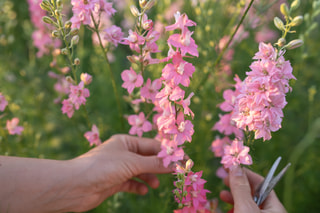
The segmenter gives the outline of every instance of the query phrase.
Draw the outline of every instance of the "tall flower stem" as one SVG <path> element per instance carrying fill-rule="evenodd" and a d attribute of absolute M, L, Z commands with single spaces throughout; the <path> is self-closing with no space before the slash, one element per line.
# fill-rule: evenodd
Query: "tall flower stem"
<path fill-rule="evenodd" d="M 96 33 L 98 37 L 100 47 L 102 51 L 106 62 L 107 68 L 109 72 L 111 79 L 113 89 L 115 97 L 117 104 L 119 115 L 120 120 L 122 129 L 124 129 L 123 114 L 121 106 L 121 104 L 118 92 L 114 75 L 111 68 L 109 60 L 107 56 L 107 52 L 104 47 L 102 43 L 101 37 L 98 28 L 99 30 L 99 28 L 98 24 L 94 18 L 94 17 L 91 13 L 91 17 L 93 21 L 94 25 L 94 30 Z"/>
<path fill-rule="evenodd" d="M 235 30 L 234 30 L 227 43 L 222 50 L 215 61 L 213 65 L 214 69 L 219 64 L 227 49 L 232 41 L 238 30 L 243 22 L 249 11 L 254 1 L 255 0 L 251 0 L 245 11 L 240 20 Z M 199 88 L 205 84 L 208 79 L 210 72 L 206 73 L 205 77 L 201 80 L 200 84 L 196 87 L 196 91 L 200 89 Z"/>

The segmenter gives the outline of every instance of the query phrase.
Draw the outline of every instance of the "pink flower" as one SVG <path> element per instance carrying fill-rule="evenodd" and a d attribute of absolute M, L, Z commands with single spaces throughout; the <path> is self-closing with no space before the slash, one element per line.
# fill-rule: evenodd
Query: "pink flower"
<path fill-rule="evenodd" d="M 165 139 L 161 142 L 161 151 L 157 154 L 158 157 L 163 159 L 163 164 L 166 168 L 172 162 L 178 162 L 178 161 L 183 159 L 184 155 L 184 152 L 182 148 L 177 146 L 177 144 L 173 141 Z"/>
<path fill-rule="evenodd" d="M 143 76 L 142 78 L 141 74 L 137 74 L 132 68 L 131 66 L 130 69 L 131 70 L 125 70 L 121 73 L 121 77 L 124 82 L 122 85 L 122 87 L 127 89 L 129 94 L 131 94 L 133 91 L 135 87 L 140 87 L 143 83 Z"/>
<path fill-rule="evenodd" d="M 230 89 L 228 89 L 223 92 L 223 97 L 225 101 L 220 105 L 220 109 L 225 112 L 229 112 L 233 110 L 236 98 L 236 92 Z"/>
<path fill-rule="evenodd" d="M 4 111 L 6 107 L 8 104 L 7 100 L 6 100 L 4 95 L 2 95 L 1 91 L 0 93 L 0 111 Z"/>
<path fill-rule="evenodd" d="M 196 23 L 191 20 L 189 20 L 187 15 L 186 14 L 182 14 L 182 16 L 178 10 L 174 15 L 175 19 L 175 24 L 165 27 L 166 31 L 171 31 L 177 29 L 178 29 L 182 30 L 182 34 L 184 34 L 187 29 L 188 31 L 188 27 L 192 26 L 196 26 Z"/>
<path fill-rule="evenodd" d="M 72 117 L 74 112 L 74 108 L 73 103 L 68 99 L 66 99 L 62 101 L 62 107 L 61 109 L 63 114 L 68 114 L 66 115 L 70 118 Z"/>
<path fill-rule="evenodd" d="M 15 117 L 16 118 L 14 118 L 10 121 L 11 120 L 7 120 L 6 125 L 6 127 L 10 135 L 16 135 L 14 134 L 20 135 L 21 133 L 24 129 L 24 127 L 20 126 L 18 126 L 19 120 L 19 119 Z"/>
<path fill-rule="evenodd" d="M 71 0 L 71 2 L 73 14 L 72 18 L 70 20 L 72 23 L 72 27 L 75 28 L 80 28 L 81 24 L 88 25 L 92 24 L 91 23 L 91 16 L 92 12 L 98 13 L 100 9 L 100 4 L 99 0 L 92 0 L 88 1 L 80 0 Z"/>
<path fill-rule="evenodd" d="M 116 12 L 116 11 L 112 6 L 113 3 L 106 2 L 106 0 L 99 0 L 100 8 L 100 10 L 104 12 L 109 16 L 111 16 L 115 14 Z"/>
<path fill-rule="evenodd" d="M 231 143 L 231 139 L 230 141 L 229 137 L 225 136 L 225 137 L 221 139 L 221 138 L 218 137 L 212 142 L 211 147 L 212 152 L 214 152 L 214 155 L 217 157 L 222 157 L 224 153 L 224 148 L 226 145 L 230 145 Z"/>
<path fill-rule="evenodd" d="M 184 111 L 184 114 L 187 115 L 191 115 L 192 119 L 194 116 L 194 114 L 189 107 L 190 105 L 191 99 L 194 94 L 192 91 L 187 98 L 176 103 L 180 105 L 181 105 Z"/>
<path fill-rule="evenodd" d="M 129 33 L 129 35 L 126 39 L 125 37 L 121 43 L 124 44 L 129 45 L 130 49 L 135 51 L 139 53 L 140 53 L 140 45 L 142 45 L 146 42 L 145 41 L 144 37 L 140 35 L 136 32 L 133 32 L 130 28 Z"/>
<path fill-rule="evenodd" d="M 151 100 L 153 102 L 154 102 L 156 98 L 156 94 L 157 94 L 162 85 L 161 80 L 159 79 L 154 80 L 151 84 L 151 79 L 148 79 L 146 83 L 146 85 L 141 88 L 140 93 L 143 98 Z"/>
<path fill-rule="evenodd" d="M 96 125 L 94 124 L 92 127 L 92 131 L 89 131 L 84 134 L 84 136 L 89 142 L 91 147 L 92 146 L 95 144 L 97 146 L 101 144 L 101 141 L 99 137 L 99 131 Z"/>
<path fill-rule="evenodd" d="M 241 164 L 250 165 L 252 164 L 252 160 L 250 155 L 248 153 L 250 149 L 249 148 L 249 147 L 243 145 L 243 142 L 236 139 L 231 143 L 233 144 L 229 145 L 226 145 L 224 148 L 224 155 L 221 160 L 221 162 L 224 166 L 225 168 L 229 168 L 233 166 L 234 165 L 239 165 Z"/>
<path fill-rule="evenodd" d="M 147 132 L 152 130 L 152 126 L 150 122 L 145 119 L 145 116 L 143 112 L 140 112 L 139 115 L 130 115 L 128 118 L 128 123 L 132 126 L 130 130 L 129 129 L 129 134 L 133 135 L 137 134 L 140 138 L 142 136 L 143 132 Z"/>
<path fill-rule="evenodd" d="M 186 53 L 190 53 L 188 54 L 198 57 L 199 55 L 197 48 L 198 46 L 196 45 L 194 39 L 190 37 L 193 33 L 194 32 L 187 31 L 186 33 L 181 35 L 179 34 L 175 34 L 171 35 L 168 39 L 168 43 L 177 48 L 180 48 L 182 56 L 186 55 Z"/>
<path fill-rule="evenodd" d="M 86 101 L 86 98 L 90 96 L 90 93 L 88 89 L 86 88 L 84 88 L 84 83 L 82 80 L 77 86 L 71 85 L 70 88 L 70 92 L 69 97 L 70 101 L 74 104 L 75 109 L 77 110 L 79 109 L 81 105 L 85 105 Z"/>
<path fill-rule="evenodd" d="M 104 32 L 105 32 L 104 39 L 105 39 L 110 42 L 114 44 L 117 48 L 118 44 L 119 43 L 120 43 L 123 38 L 123 33 L 120 27 L 113 25 L 110 27 L 105 29 Z"/>
<path fill-rule="evenodd" d="M 186 141 L 191 142 L 193 133 L 194 133 L 193 125 L 190 120 L 185 120 L 184 117 L 184 113 L 182 112 L 180 112 L 177 117 L 176 124 L 171 126 L 170 127 L 166 133 L 173 134 L 174 136 L 174 140 L 178 143 L 176 144 L 181 145 Z"/>
<path fill-rule="evenodd" d="M 187 62 L 183 60 L 181 55 L 180 53 L 176 53 L 173 57 L 172 62 L 174 63 L 172 64 L 167 64 L 164 68 L 162 72 L 162 77 L 171 81 L 176 85 L 180 84 L 180 82 L 183 86 L 188 87 L 190 83 L 190 78 L 195 70 L 195 68 L 192 64 Z"/>
<path fill-rule="evenodd" d="M 222 115 L 219 115 L 220 120 L 214 125 L 213 130 L 216 130 L 223 134 L 228 135 L 235 134 L 238 138 L 242 138 L 243 136 L 243 132 L 237 127 L 235 123 L 231 118 L 232 118 L 232 114 L 226 114 Z"/>
<path fill-rule="evenodd" d="M 226 171 L 224 167 L 219 167 L 216 172 L 216 176 L 222 179 L 226 179 L 224 178 L 228 177 L 228 173 Z"/>
<path fill-rule="evenodd" d="M 81 73 L 80 78 L 82 82 L 83 80 L 84 84 L 85 85 L 89 85 L 92 81 L 92 76 L 90 74 L 86 73 Z"/>

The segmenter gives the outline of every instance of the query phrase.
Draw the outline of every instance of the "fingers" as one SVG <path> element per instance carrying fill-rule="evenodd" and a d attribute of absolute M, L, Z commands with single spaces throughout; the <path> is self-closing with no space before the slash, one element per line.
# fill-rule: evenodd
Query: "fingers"
<path fill-rule="evenodd" d="M 233 205 L 234 203 L 233 198 L 231 192 L 227 191 L 228 190 L 224 190 L 220 192 L 220 196 L 221 200 L 225 202 Z"/>
<path fill-rule="evenodd" d="M 143 195 L 147 194 L 148 190 L 148 188 L 145 184 L 131 179 L 125 182 L 119 187 L 119 191 L 121 191 Z"/>
<path fill-rule="evenodd" d="M 169 167 L 168 168 L 164 167 L 162 159 L 161 159 L 156 156 L 138 156 L 137 165 L 134 166 L 136 166 L 138 171 L 137 172 L 134 176 L 145 173 L 152 173 L 157 174 L 170 173 L 174 171 L 174 169 Z"/>
<path fill-rule="evenodd" d="M 121 140 L 129 151 L 142 155 L 148 156 L 149 155 L 157 155 L 160 150 L 161 143 L 158 141 L 154 139 L 138 137 L 126 135 L 117 135 L 112 137 L 117 139 L 115 140 Z"/>
<path fill-rule="evenodd" d="M 147 183 L 150 187 L 154 189 L 159 187 L 160 183 L 156 175 L 152 174 L 142 174 L 136 177 Z"/>
<path fill-rule="evenodd" d="M 246 173 L 240 166 L 236 166 L 230 170 L 229 179 L 230 177 L 230 186 L 231 192 L 233 196 L 235 213 L 245 212 L 249 213 L 253 213 L 260 212 L 259 208 L 258 207 L 255 203 L 252 198 L 251 188 Z"/>

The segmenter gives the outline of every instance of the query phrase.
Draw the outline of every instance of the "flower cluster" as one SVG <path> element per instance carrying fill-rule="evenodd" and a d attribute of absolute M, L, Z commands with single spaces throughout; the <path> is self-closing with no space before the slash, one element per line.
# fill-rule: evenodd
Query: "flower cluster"
<path fill-rule="evenodd" d="M 86 101 L 86 97 L 87 99 L 90 95 L 90 94 L 89 90 L 84 86 L 90 83 L 92 78 L 89 74 L 85 73 L 81 73 L 81 80 L 79 84 L 77 85 L 70 84 L 69 88 L 69 92 L 68 99 L 64 99 L 62 102 L 62 107 L 61 109 L 63 114 L 68 114 L 66 115 L 70 118 L 73 116 L 75 108 L 77 110 L 79 109 L 81 105 L 85 105 Z"/>
<path fill-rule="evenodd" d="M 178 180 L 174 182 L 176 189 L 173 191 L 175 195 L 176 200 L 179 204 L 180 209 L 174 211 L 174 213 L 195 213 L 200 211 L 203 212 L 211 212 L 207 200 L 206 195 L 209 191 L 204 188 L 205 180 L 201 178 L 202 176 L 202 171 L 198 172 L 192 172 L 191 167 L 193 166 L 193 162 L 189 159 L 186 164 L 185 168 L 179 165 L 177 165 L 176 169 L 176 173 Z"/>
<path fill-rule="evenodd" d="M 9 134 L 12 135 L 16 135 L 14 134 L 20 135 L 24 129 L 24 127 L 20 126 L 18 126 L 19 120 L 19 118 L 15 117 L 10 120 L 7 120 L 6 123 L 6 129 L 7 129 Z M 3 112 L 6 108 L 8 104 L 8 102 L 3 94 L 0 91 L 0 111 Z"/>
<path fill-rule="evenodd" d="M 246 73 L 247 76 L 239 89 L 239 93 L 235 101 L 235 107 L 233 111 L 232 119 L 236 122 L 237 127 L 249 131 L 254 131 L 255 135 L 255 139 L 262 138 L 265 140 L 271 140 L 271 132 L 274 132 L 281 128 L 281 124 L 283 115 L 283 109 L 287 103 L 285 96 L 292 89 L 289 85 L 289 79 L 295 79 L 292 73 L 292 68 L 289 61 L 285 61 L 283 54 L 285 52 L 278 52 L 271 44 L 259 43 L 259 52 L 256 53 L 253 59 L 257 59 L 250 66 L 251 71 Z"/>
<path fill-rule="evenodd" d="M 42 20 L 42 17 L 46 15 L 46 12 L 40 8 L 40 4 L 43 0 L 28 0 L 29 8 L 29 12 L 31 20 L 31 21 L 36 29 L 32 34 L 33 44 L 38 50 L 37 55 L 37 57 L 41 57 L 45 54 L 49 54 L 51 49 L 54 47 L 58 47 L 62 44 L 59 40 L 53 39 L 50 35 L 50 29 L 49 31 L 50 26 L 45 24 Z"/>

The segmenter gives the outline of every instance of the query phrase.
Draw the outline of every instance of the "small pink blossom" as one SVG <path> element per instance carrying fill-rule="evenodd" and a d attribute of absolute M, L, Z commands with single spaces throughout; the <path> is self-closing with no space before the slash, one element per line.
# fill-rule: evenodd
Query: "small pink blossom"
<path fill-rule="evenodd" d="M 211 147 L 212 152 L 214 152 L 215 157 L 222 157 L 224 153 L 224 148 L 226 145 L 230 145 L 231 143 L 231 139 L 230 141 L 229 137 L 226 136 L 222 138 L 222 139 L 218 137 L 212 142 Z"/>
<path fill-rule="evenodd" d="M 163 164 L 166 168 L 172 162 L 178 162 L 178 161 L 183 159 L 184 156 L 184 152 L 182 148 L 177 146 L 177 144 L 173 141 L 165 139 L 161 142 L 161 150 L 158 154 L 157 156 L 163 160 Z"/>
<path fill-rule="evenodd" d="M 193 125 L 190 120 L 185 120 L 184 117 L 184 113 L 182 112 L 180 112 L 177 117 L 176 124 L 171 126 L 167 132 L 165 133 L 173 134 L 174 136 L 174 140 L 178 143 L 176 144 L 181 145 L 186 141 L 191 142 L 193 133 L 194 133 Z"/>
<path fill-rule="evenodd" d="M 10 135 L 16 135 L 14 134 L 20 135 L 21 133 L 24 129 L 24 127 L 20 126 L 18 126 L 19 120 L 19 119 L 15 117 L 11 120 L 7 120 L 6 125 L 6 127 Z"/>
<path fill-rule="evenodd" d="M 82 82 L 83 80 L 84 84 L 85 85 L 89 85 L 92 81 L 92 76 L 90 74 L 86 73 L 81 73 L 80 78 Z"/>
<path fill-rule="evenodd" d="M 178 10 L 174 15 L 175 19 L 175 23 L 171 25 L 166 27 L 166 31 L 171 31 L 177 29 L 178 29 L 182 30 L 182 34 L 189 29 L 187 27 L 196 26 L 196 23 L 189 19 L 188 20 L 188 16 L 186 14 L 182 14 L 182 16 Z"/>
<path fill-rule="evenodd" d="M 252 164 L 252 160 L 250 155 L 248 153 L 250 149 L 249 148 L 249 147 L 243 145 L 243 142 L 236 139 L 231 143 L 233 144 L 229 145 L 226 145 L 224 148 L 224 155 L 221 160 L 221 162 L 224 166 L 225 168 L 229 168 L 233 166 L 234 165 L 239 165 L 241 164 L 250 165 Z"/>
<path fill-rule="evenodd" d="M 141 96 L 154 102 L 156 98 L 156 94 L 157 94 L 162 85 L 161 80 L 159 79 L 154 80 L 151 84 L 151 79 L 148 79 L 145 85 L 145 86 L 142 87 L 140 91 Z"/>
<path fill-rule="evenodd" d="M 95 124 L 92 126 L 92 130 L 85 133 L 84 136 L 89 142 L 90 144 L 90 146 L 96 145 L 97 146 L 101 144 L 100 136 L 99 135 L 99 131 L 96 125 Z"/>
<path fill-rule="evenodd" d="M 131 94 L 133 91 L 135 87 L 139 87 L 142 86 L 143 82 L 143 78 L 141 74 L 137 74 L 132 68 L 131 66 L 130 69 L 131 70 L 125 70 L 121 73 L 121 77 L 124 82 L 122 85 L 123 88 L 127 89 L 129 94 Z"/>
<path fill-rule="evenodd" d="M 143 132 L 148 132 L 152 130 L 152 124 L 148 121 L 145 118 L 145 116 L 143 112 L 140 112 L 139 115 L 131 115 L 128 117 L 128 121 L 131 126 L 132 126 L 129 131 L 129 134 L 133 135 L 137 134 L 140 138 L 143 134 Z"/>
<path fill-rule="evenodd" d="M 8 104 L 7 99 L 6 101 L 4 94 L 3 96 L 1 92 L 0 94 L 0 111 L 4 111 L 6 107 Z"/>
<path fill-rule="evenodd" d="M 77 110 L 79 109 L 81 105 L 85 105 L 86 101 L 86 98 L 90 96 L 90 93 L 88 89 L 86 88 L 84 88 L 84 82 L 82 81 L 77 85 L 76 86 L 72 85 L 70 87 L 70 92 L 69 97 L 70 101 L 74 104 L 75 109 Z"/>
<path fill-rule="evenodd" d="M 113 25 L 112 26 L 105 29 L 104 31 L 105 35 L 104 33 L 104 39 L 105 39 L 110 42 L 114 44 L 117 48 L 118 44 L 119 43 L 120 43 L 123 38 L 123 33 L 120 27 Z"/>
<path fill-rule="evenodd" d="M 66 99 L 62 101 L 62 107 L 61 109 L 63 114 L 68 114 L 66 115 L 70 118 L 73 116 L 74 112 L 74 108 L 73 103 L 68 99 Z"/>
<path fill-rule="evenodd" d="M 190 36 L 194 33 L 193 32 L 187 31 L 186 33 L 181 35 L 179 34 L 175 34 L 171 35 L 168 39 L 168 43 L 177 48 L 180 48 L 182 56 L 186 55 L 186 53 L 189 53 L 190 55 L 198 57 L 199 56 L 198 49 L 197 51 L 198 46 L 196 45 L 194 39 Z"/>

